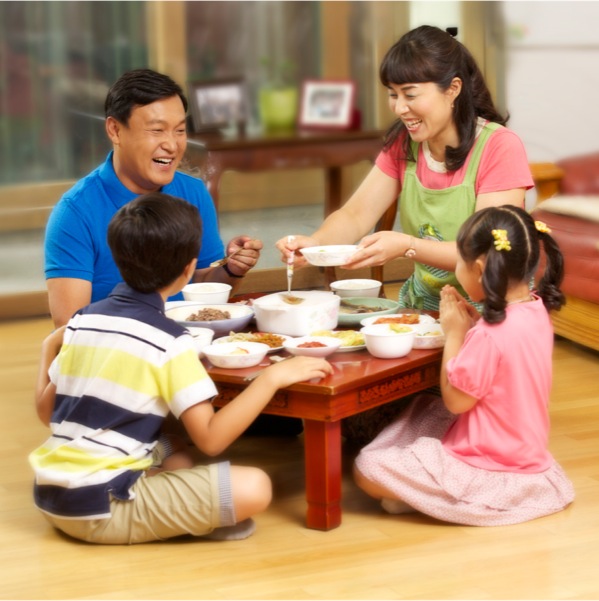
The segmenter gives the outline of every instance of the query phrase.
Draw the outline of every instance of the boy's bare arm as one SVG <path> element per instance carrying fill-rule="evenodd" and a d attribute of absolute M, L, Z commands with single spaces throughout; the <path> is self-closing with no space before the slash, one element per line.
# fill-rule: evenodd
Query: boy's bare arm
<path fill-rule="evenodd" d="M 53 331 L 42 343 L 41 355 L 35 394 L 36 410 L 39 418 L 45 425 L 49 425 L 54 406 L 56 392 L 56 388 L 50 381 L 48 373 L 49 368 L 52 362 L 59 352 L 62 345 L 65 327 L 65 325 Z"/>
<path fill-rule="evenodd" d="M 298 382 L 313 379 L 321 379 L 332 372 L 332 366 L 325 359 L 308 357 L 295 357 L 283 362 L 270 366 L 231 402 L 217 412 L 213 411 L 211 403 L 199 403 L 183 413 L 181 419 L 194 444 L 204 453 L 213 456 L 222 452 L 245 431 L 271 399 L 277 390 Z"/>

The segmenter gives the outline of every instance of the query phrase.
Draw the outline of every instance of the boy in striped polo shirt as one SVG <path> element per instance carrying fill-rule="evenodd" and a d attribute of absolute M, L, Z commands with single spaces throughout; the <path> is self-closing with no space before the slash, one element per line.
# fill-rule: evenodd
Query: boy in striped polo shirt
<path fill-rule="evenodd" d="M 29 456 L 35 474 L 34 497 L 36 505 L 54 527 L 78 539 L 105 544 L 131 544 L 170 538 L 186 534 L 220 540 L 246 538 L 256 528 L 251 516 L 268 508 L 272 495 L 270 478 L 261 469 L 220 462 L 175 470 L 151 470 L 153 453 L 165 418 L 170 411 L 182 422 L 192 441 L 205 455 L 216 456 L 228 447 L 251 423 L 280 387 L 329 374 L 332 366 L 324 359 L 297 357 L 269 367 L 221 411 L 215 412 L 210 401 L 218 392 L 200 361 L 188 330 L 164 316 L 165 299 L 179 291 L 193 276 L 201 239 L 201 222 L 197 209 L 185 201 L 156 191 L 142 196 L 122 207 L 113 218 L 108 229 L 108 242 L 124 282 L 116 286 L 109 297 L 79 310 L 66 326 L 55 331 L 43 341 L 40 369 L 35 395 L 38 415 L 51 428 L 52 436 Z"/>

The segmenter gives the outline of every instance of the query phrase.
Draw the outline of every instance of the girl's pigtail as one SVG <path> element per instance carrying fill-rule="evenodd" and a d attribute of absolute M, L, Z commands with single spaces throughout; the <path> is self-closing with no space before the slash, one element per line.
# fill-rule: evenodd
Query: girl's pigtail
<path fill-rule="evenodd" d="M 485 296 L 485 299 L 483 304 L 482 315 L 486 322 L 491 324 L 500 323 L 506 318 L 506 308 L 507 304 L 506 297 L 508 282 L 505 272 L 505 253 L 501 253 L 491 249 L 487 254 L 487 259 L 481 282 Z"/>
<path fill-rule="evenodd" d="M 564 273 L 563 256 L 557 243 L 547 229 L 541 229 L 537 226 L 538 233 L 539 237 L 542 242 L 545 253 L 546 261 L 545 269 L 541 278 L 538 283 L 537 292 L 542 299 L 547 310 L 559 310 L 565 303 L 565 297 L 560 288 Z"/>

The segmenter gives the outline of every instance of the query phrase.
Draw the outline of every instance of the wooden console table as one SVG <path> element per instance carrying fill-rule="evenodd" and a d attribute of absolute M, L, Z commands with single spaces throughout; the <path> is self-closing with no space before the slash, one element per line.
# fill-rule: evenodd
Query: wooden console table
<path fill-rule="evenodd" d="M 219 134 L 188 134 L 187 158 L 194 167 L 199 167 L 212 197 L 218 209 L 220 179 L 225 171 L 253 172 L 286 169 L 322 168 L 326 171 L 324 212 L 325 216 L 341 206 L 341 168 L 366 160 L 374 162 L 383 145 L 383 131 L 379 130 L 363 131 L 317 132 L 296 131 L 276 133 L 253 134 L 231 137 Z"/>

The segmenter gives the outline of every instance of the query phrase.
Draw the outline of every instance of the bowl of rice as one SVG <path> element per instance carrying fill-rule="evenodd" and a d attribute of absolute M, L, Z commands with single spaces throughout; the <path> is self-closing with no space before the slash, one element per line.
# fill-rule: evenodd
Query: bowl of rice
<path fill-rule="evenodd" d="M 377 280 L 367 279 L 346 279 L 334 281 L 330 285 L 330 287 L 333 292 L 342 297 L 378 297 L 382 286 L 381 282 Z"/>
<path fill-rule="evenodd" d="M 227 304 L 232 288 L 229 284 L 214 282 L 203 282 L 201 283 L 192 283 L 185 286 L 182 290 L 183 298 L 188 301 L 205 304 Z"/>

